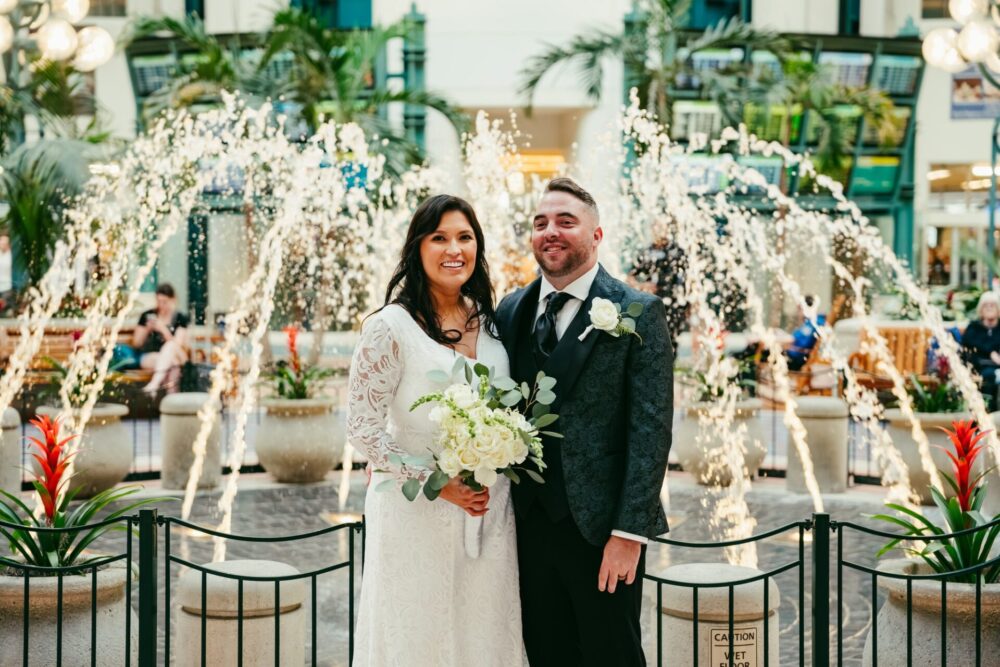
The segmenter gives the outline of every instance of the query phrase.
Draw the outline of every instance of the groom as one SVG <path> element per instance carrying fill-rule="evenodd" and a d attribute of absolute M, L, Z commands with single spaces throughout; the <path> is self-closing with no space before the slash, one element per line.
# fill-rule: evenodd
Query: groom
<path fill-rule="evenodd" d="M 524 642 L 531 667 L 574 665 L 645 665 L 640 636 L 640 610 L 645 547 L 648 538 L 668 531 L 659 497 L 671 442 L 672 400 L 672 351 L 662 302 L 611 277 L 596 261 L 603 234 L 594 197 L 569 178 L 556 178 L 548 184 L 533 220 L 532 245 L 542 276 L 504 299 L 498 309 L 498 319 L 514 379 L 532 384 L 539 370 L 557 379 L 552 411 L 560 416 L 554 427 L 565 437 L 544 440 L 545 484 L 524 479 L 512 488 L 517 530 Z M 616 337 L 598 327 L 588 331 L 594 299 L 605 299 L 626 309 L 635 302 L 644 307 L 634 326 L 638 336 L 626 334 Z"/>

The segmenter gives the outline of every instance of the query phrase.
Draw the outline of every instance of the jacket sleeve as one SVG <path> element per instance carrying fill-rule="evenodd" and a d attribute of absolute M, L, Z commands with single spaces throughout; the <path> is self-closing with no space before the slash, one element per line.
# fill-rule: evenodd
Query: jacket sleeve
<path fill-rule="evenodd" d="M 626 460 L 624 481 L 613 528 L 619 531 L 652 538 L 660 509 L 659 497 L 666 471 L 672 436 L 673 396 L 673 352 L 667 325 L 665 307 L 658 298 L 646 304 L 645 312 L 637 319 L 636 329 L 643 341 L 631 340 L 627 364 L 626 391 Z"/>

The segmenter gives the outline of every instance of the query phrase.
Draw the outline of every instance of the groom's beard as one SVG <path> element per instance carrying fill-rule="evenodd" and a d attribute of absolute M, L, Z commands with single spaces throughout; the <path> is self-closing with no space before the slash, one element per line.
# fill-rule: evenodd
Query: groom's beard
<path fill-rule="evenodd" d="M 568 246 L 565 252 L 561 258 L 553 258 L 546 256 L 543 251 L 534 250 L 534 256 L 546 277 L 560 277 L 571 274 L 590 260 L 590 254 L 588 249 Z"/>

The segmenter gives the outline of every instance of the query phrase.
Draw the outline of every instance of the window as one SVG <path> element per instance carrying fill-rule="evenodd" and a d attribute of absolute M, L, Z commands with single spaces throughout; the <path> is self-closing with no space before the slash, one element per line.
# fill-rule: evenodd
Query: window
<path fill-rule="evenodd" d="M 861 0 L 840 0 L 839 7 L 839 13 L 838 30 L 839 34 L 844 35 L 855 36 L 860 34 L 860 10 Z"/>
<path fill-rule="evenodd" d="M 90 4 L 89 15 L 97 17 L 122 17 L 126 16 L 126 8 L 127 0 L 92 0 Z"/>
<path fill-rule="evenodd" d="M 693 0 L 688 10 L 688 28 L 702 30 L 715 25 L 721 20 L 726 20 L 736 17 L 748 22 L 750 18 L 750 0 Z"/>
<path fill-rule="evenodd" d="M 922 18 L 948 18 L 950 15 L 948 11 L 948 0 L 921 0 L 922 12 L 921 14 Z"/>
<path fill-rule="evenodd" d="M 315 15 L 324 25 L 342 29 L 363 29 L 372 27 L 372 0 L 291 0 L 291 6 L 300 8 Z"/>

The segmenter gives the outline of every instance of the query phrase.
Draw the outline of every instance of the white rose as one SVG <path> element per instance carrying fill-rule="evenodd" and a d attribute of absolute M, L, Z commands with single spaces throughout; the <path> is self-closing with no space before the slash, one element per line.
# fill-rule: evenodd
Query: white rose
<path fill-rule="evenodd" d="M 461 461 L 456 453 L 453 449 L 445 449 L 438 455 L 438 467 L 446 474 L 450 477 L 457 476 L 462 469 Z"/>
<path fill-rule="evenodd" d="M 614 303 L 606 299 L 598 297 L 593 300 L 591 308 L 589 312 L 591 323 L 595 328 L 604 331 L 614 331 L 619 322 L 619 313 Z"/>
<path fill-rule="evenodd" d="M 456 453 L 462 468 L 469 471 L 477 469 L 480 463 L 480 456 L 472 447 L 462 447 L 456 450 Z"/>
<path fill-rule="evenodd" d="M 432 422 L 437 423 L 441 423 L 449 413 L 447 408 L 441 405 L 437 405 L 431 409 L 428 415 L 428 419 Z"/>
<path fill-rule="evenodd" d="M 466 410 L 473 406 L 476 402 L 478 397 L 469 385 L 461 384 L 451 385 L 444 393 L 446 397 L 454 402 L 461 409 Z"/>
<path fill-rule="evenodd" d="M 485 487 L 490 487 L 496 483 L 498 476 L 496 470 L 491 467 L 486 466 L 482 466 L 475 469 L 474 476 L 476 482 Z"/>

